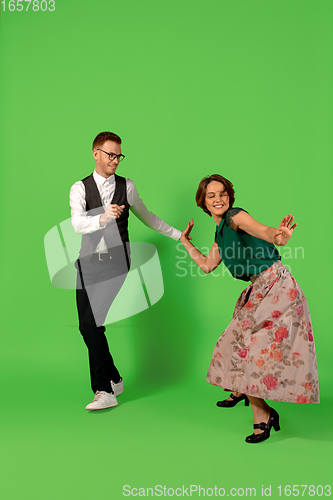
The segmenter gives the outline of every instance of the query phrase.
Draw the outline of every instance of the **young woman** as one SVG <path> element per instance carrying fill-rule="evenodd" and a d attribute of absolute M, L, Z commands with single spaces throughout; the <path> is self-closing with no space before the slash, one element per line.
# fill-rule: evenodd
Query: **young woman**
<path fill-rule="evenodd" d="M 251 283 L 241 294 L 236 304 L 232 321 L 219 338 L 214 349 L 207 377 L 207 382 L 233 392 L 229 398 L 216 404 L 221 407 L 232 407 L 240 401 L 250 402 L 254 416 L 254 433 L 245 438 L 247 443 L 257 443 L 270 438 L 270 429 L 280 430 L 278 413 L 266 403 L 264 399 L 300 403 L 319 403 L 318 374 L 311 322 L 306 298 L 298 284 L 287 268 L 282 265 L 280 256 L 274 245 L 283 246 L 289 241 L 296 226 L 293 215 L 284 216 L 277 229 L 263 225 L 254 219 L 243 209 L 234 207 L 234 191 L 232 183 L 218 174 L 203 178 L 196 193 L 196 204 L 213 218 L 217 226 L 214 243 L 208 255 L 204 256 L 189 240 L 193 224 L 193 219 L 182 233 L 180 240 L 196 264 L 206 273 L 212 272 L 222 261 L 234 277 Z"/>

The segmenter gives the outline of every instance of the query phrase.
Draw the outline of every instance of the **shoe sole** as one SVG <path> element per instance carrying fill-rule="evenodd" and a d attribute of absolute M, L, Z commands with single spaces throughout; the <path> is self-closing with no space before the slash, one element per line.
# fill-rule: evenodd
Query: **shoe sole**
<path fill-rule="evenodd" d="M 111 408 L 118 405 L 118 401 L 116 399 L 115 402 L 113 404 L 109 404 L 106 406 L 97 407 L 93 407 L 89 408 L 89 407 L 92 403 L 86 406 L 86 410 L 91 411 L 101 410 L 109 408 Z"/>
<path fill-rule="evenodd" d="M 87 408 L 86 406 L 86 410 L 91 411 L 96 411 L 110 408 L 114 407 L 118 405 L 118 402 L 115 404 L 103 407 L 97 408 Z"/>

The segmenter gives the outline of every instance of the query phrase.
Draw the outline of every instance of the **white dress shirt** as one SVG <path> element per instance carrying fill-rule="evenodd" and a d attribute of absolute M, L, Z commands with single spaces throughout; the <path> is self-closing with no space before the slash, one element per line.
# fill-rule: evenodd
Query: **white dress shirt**
<path fill-rule="evenodd" d="M 175 240 L 179 240 L 181 232 L 168 224 L 148 210 L 140 197 L 133 181 L 126 177 L 127 199 L 132 213 L 147 226 L 166 236 L 170 237 Z M 87 216 L 86 208 L 85 187 L 82 181 L 78 181 L 70 188 L 70 200 L 72 224 L 76 233 L 81 234 L 89 234 L 101 229 L 99 221 L 100 215 L 92 216 Z M 100 194 L 104 209 L 111 203 L 115 190 L 115 177 L 113 174 L 107 179 L 98 174 L 95 169 L 93 176 Z M 103 237 L 97 247 L 95 252 L 102 253 L 107 252 L 107 248 Z"/>

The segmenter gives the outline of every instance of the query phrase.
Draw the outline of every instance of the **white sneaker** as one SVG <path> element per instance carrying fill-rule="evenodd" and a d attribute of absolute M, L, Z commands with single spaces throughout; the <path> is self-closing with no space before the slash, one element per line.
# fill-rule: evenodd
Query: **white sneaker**
<path fill-rule="evenodd" d="M 117 396 L 122 393 L 124 392 L 124 383 L 122 377 L 118 383 L 113 383 L 115 382 L 111 381 L 111 386 L 115 396 Z"/>
<path fill-rule="evenodd" d="M 96 391 L 95 396 L 92 402 L 86 406 L 87 411 L 88 410 L 97 410 L 104 409 L 118 405 L 118 403 L 114 394 L 105 392 L 106 391 Z"/>

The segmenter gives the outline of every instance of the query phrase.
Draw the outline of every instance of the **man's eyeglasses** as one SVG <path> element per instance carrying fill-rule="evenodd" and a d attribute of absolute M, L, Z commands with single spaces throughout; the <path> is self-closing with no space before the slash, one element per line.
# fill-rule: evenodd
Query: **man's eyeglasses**
<path fill-rule="evenodd" d="M 125 156 L 121 154 L 117 155 L 116 154 L 107 152 L 98 148 L 95 148 L 100 151 L 101 151 L 109 156 L 109 160 L 112 161 L 116 159 L 117 158 L 120 163 L 125 157 Z"/>

